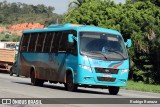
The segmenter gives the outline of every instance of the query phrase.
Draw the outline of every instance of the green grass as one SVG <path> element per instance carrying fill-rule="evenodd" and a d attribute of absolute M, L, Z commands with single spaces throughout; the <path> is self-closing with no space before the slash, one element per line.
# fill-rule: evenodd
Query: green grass
<path fill-rule="evenodd" d="M 123 89 L 130 90 L 134 90 L 147 92 L 160 93 L 160 85 L 157 85 L 145 84 L 141 82 L 136 82 L 129 80 L 126 87 L 121 88 Z"/>

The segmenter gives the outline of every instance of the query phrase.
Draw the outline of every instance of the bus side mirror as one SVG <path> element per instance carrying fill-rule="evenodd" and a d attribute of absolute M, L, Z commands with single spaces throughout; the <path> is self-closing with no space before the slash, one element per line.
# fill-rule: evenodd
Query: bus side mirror
<path fill-rule="evenodd" d="M 74 41 L 74 40 L 73 36 L 74 38 L 73 34 L 68 34 L 68 41 L 69 43 L 73 43 Z"/>
<path fill-rule="evenodd" d="M 129 47 L 127 48 L 131 47 L 132 43 L 131 39 L 127 39 L 127 42 L 125 42 L 126 47 Z"/>

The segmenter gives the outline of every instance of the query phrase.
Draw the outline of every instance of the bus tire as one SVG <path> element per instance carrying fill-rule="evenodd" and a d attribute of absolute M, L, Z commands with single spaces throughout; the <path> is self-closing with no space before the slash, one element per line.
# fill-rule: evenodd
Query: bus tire
<path fill-rule="evenodd" d="M 10 70 L 10 76 L 13 76 L 12 67 Z"/>
<path fill-rule="evenodd" d="M 109 88 L 108 89 L 110 94 L 113 95 L 117 95 L 119 91 L 120 88 L 115 86 L 109 86 Z"/>
<path fill-rule="evenodd" d="M 38 86 L 43 86 L 44 81 L 39 79 L 37 79 L 38 83 Z"/>
<path fill-rule="evenodd" d="M 14 73 L 10 72 L 10 76 L 13 76 L 13 74 Z"/>
<path fill-rule="evenodd" d="M 79 86 L 73 83 L 73 78 L 71 73 L 70 73 L 67 75 L 65 87 L 68 91 L 72 91 L 73 92 L 77 90 L 78 87 Z"/>
<path fill-rule="evenodd" d="M 34 86 L 43 86 L 44 81 L 39 79 L 35 78 L 35 73 L 36 72 L 32 71 L 30 76 L 31 78 L 31 84 Z"/>
<path fill-rule="evenodd" d="M 19 77 L 19 74 L 16 74 L 17 77 Z"/>

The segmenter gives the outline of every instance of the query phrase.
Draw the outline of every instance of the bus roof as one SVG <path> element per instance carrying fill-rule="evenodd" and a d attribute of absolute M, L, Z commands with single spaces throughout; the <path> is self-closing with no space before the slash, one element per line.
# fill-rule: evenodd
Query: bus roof
<path fill-rule="evenodd" d="M 23 33 L 30 33 L 43 32 L 58 31 L 70 30 L 83 31 L 88 31 L 101 32 L 110 33 L 114 34 L 121 35 L 118 31 L 104 28 L 99 27 L 90 25 L 85 25 L 73 24 L 68 23 L 64 24 L 52 24 L 50 25 L 46 28 L 40 29 L 28 30 L 24 30 Z"/>

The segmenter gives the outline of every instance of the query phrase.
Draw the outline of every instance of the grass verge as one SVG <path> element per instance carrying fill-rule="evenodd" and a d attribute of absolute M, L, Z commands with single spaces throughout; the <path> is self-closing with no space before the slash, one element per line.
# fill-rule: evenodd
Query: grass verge
<path fill-rule="evenodd" d="M 160 93 L 160 85 L 157 85 L 145 84 L 141 82 L 136 82 L 129 80 L 126 87 L 121 88 L 123 89 L 130 90 L 134 90 L 147 92 Z"/>

